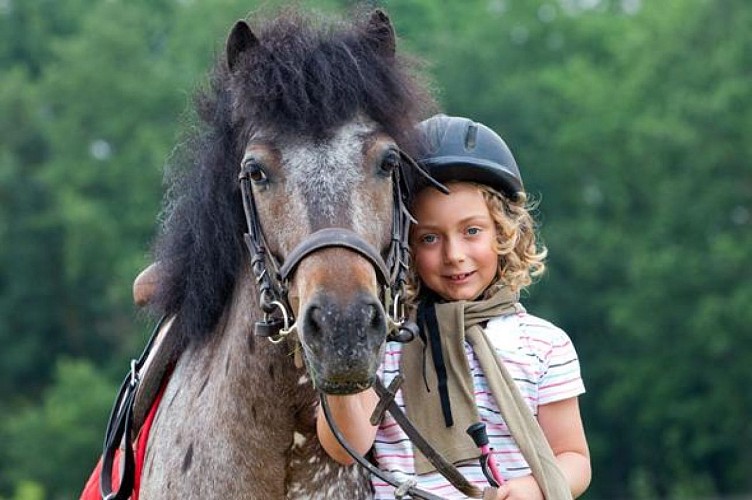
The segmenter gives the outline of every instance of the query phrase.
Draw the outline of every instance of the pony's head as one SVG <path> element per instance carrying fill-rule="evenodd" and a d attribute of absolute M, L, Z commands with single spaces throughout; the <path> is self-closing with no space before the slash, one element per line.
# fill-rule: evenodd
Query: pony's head
<path fill-rule="evenodd" d="M 380 297 L 384 274 L 377 261 L 388 251 L 393 239 L 394 173 L 402 160 L 401 151 L 411 151 L 414 126 L 432 104 L 428 94 L 411 73 L 410 67 L 395 51 L 395 35 L 389 18 L 380 10 L 363 19 L 349 24 L 324 23 L 297 13 L 287 13 L 253 28 L 243 20 L 236 23 L 229 36 L 224 59 L 214 69 L 211 92 L 199 101 L 200 116 L 210 125 L 196 143 L 193 168 L 177 182 L 157 257 L 163 263 L 166 276 L 158 290 L 156 304 L 161 312 L 178 313 L 178 325 L 187 339 L 201 340 L 214 329 L 241 274 L 252 265 L 242 242 L 246 218 L 237 179 L 241 172 L 250 188 L 246 201 L 250 200 L 266 255 L 267 273 L 276 272 L 275 263 L 284 268 L 283 285 L 310 373 L 319 389 L 333 393 L 357 392 L 371 385 L 387 331 L 387 319 Z M 315 245 L 315 249 L 300 251 L 310 240 L 334 230 L 357 244 Z"/>

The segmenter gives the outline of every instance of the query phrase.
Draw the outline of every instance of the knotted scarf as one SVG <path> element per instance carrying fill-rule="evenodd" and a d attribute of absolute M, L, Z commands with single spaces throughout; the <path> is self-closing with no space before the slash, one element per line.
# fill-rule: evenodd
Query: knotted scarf
<path fill-rule="evenodd" d="M 471 345 L 506 424 L 546 498 L 555 500 L 572 498 L 568 484 L 538 423 L 519 391 L 514 380 L 498 357 L 483 328 L 490 319 L 517 312 L 518 295 L 507 287 L 499 286 L 488 299 L 477 301 L 458 301 L 439 303 L 429 296 L 419 307 L 418 318 L 422 337 L 404 345 L 399 367 L 404 377 L 402 389 L 407 415 L 421 434 L 449 461 L 454 463 L 479 457 L 479 450 L 465 431 L 470 425 L 480 421 L 474 396 L 473 381 L 465 351 L 465 339 Z M 414 447 L 416 474 L 431 472 L 434 468 L 421 452 Z"/>

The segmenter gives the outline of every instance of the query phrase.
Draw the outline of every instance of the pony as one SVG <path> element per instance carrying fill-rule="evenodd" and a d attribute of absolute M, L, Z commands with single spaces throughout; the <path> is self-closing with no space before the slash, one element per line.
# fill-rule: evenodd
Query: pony
<path fill-rule="evenodd" d="M 405 268 L 404 256 L 387 254 L 405 246 L 393 229 L 405 216 L 394 203 L 408 191 L 407 156 L 415 150 L 414 125 L 435 109 L 429 90 L 417 75 L 416 61 L 397 53 L 395 33 L 389 17 L 382 10 L 338 20 L 287 9 L 262 19 L 237 21 L 210 74 L 209 83 L 195 98 L 199 124 L 175 155 L 177 167 L 170 169 L 160 232 L 153 250 L 161 273 L 150 306 L 155 314 L 175 317 L 169 333 L 181 346 L 152 425 L 140 485 L 141 498 L 349 499 L 371 497 L 369 478 L 358 466 L 341 466 L 328 457 L 316 439 L 317 390 L 336 395 L 362 391 L 373 382 L 390 325 L 388 282 L 395 278 L 390 265 Z M 271 336 L 272 343 L 256 334 Z"/>

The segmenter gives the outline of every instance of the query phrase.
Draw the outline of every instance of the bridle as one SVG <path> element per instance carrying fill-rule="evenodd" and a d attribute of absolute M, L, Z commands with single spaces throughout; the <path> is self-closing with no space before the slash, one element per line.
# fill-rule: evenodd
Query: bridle
<path fill-rule="evenodd" d="M 445 187 L 436 181 L 405 152 L 399 150 L 400 162 L 391 172 L 393 191 L 391 240 L 384 259 L 381 253 L 354 231 L 345 228 L 329 227 L 314 232 L 297 245 L 281 263 L 268 249 L 261 226 L 253 193 L 250 169 L 244 165 L 239 174 L 239 180 L 248 232 L 243 236 L 250 255 L 251 270 L 257 283 L 260 307 L 264 317 L 255 324 L 255 335 L 265 337 L 275 343 L 280 342 L 297 328 L 293 311 L 288 298 L 290 278 L 302 260 L 313 253 L 326 248 L 344 248 L 360 255 L 372 264 L 381 290 L 380 299 L 388 318 L 388 340 L 408 341 L 412 339 L 418 328 L 406 318 L 403 298 L 409 263 L 408 233 L 410 224 L 413 220 L 407 208 L 406 199 L 408 189 L 402 169 L 409 166 L 425 177 L 440 190 L 446 191 Z"/>
<path fill-rule="evenodd" d="M 244 238 L 250 254 L 251 268 L 258 287 L 259 304 L 264 316 L 255 325 L 255 334 L 276 343 L 280 342 L 296 330 L 295 318 L 288 297 L 290 277 L 304 258 L 324 248 L 344 248 L 360 255 L 372 264 L 381 290 L 381 301 L 388 318 L 387 341 L 409 342 L 418 334 L 418 326 L 407 318 L 403 298 L 409 263 L 409 251 L 408 240 L 410 223 L 414 221 L 407 208 L 407 187 L 402 169 L 408 166 L 423 176 L 435 187 L 445 193 L 449 192 L 445 186 L 434 179 L 405 152 L 399 151 L 400 163 L 392 171 L 393 198 L 391 240 L 384 259 L 380 252 L 355 232 L 345 228 L 331 227 L 318 230 L 299 243 L 280 264 L 267 248 L 253 194 L 250 168 L 243 165 L 238 176 L 248 230 Z M 386 388 L 377 377 L 373 387 L 379 397 L 379 403 L 371 419 L 372 425 L 377 425 L 385 411 L 389 411 L 411 440 L 444 476 L 459 490 L 471 497 L 481 497 L 480 490 L 468 482 L 457 469 L 427 443 L 393 399 L 402 379 L 398 376 L 390 387 Z M 414 481 L 402 482 L 374 466 L 347 443 L 331 416 L 326 398 L 323 392 L 320 398 L 325 417 L 336 439 L 360 466 L 395 487 L 395 498 L 409 497 L 430 500 L 441 500 L 435 494 L 417 488 Z"/>

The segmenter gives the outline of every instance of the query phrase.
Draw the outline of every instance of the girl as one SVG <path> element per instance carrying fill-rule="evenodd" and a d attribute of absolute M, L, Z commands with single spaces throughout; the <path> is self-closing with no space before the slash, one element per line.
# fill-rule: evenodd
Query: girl
<path fill-rule="evenodd" d="M 532 470 L 505 418 L 498 403 L 505 370 L 522 397 L 517 401 L 534 415 L 545 439 L 555 458 L 554 471 L 566 495 L 579 496 L 587 489 L 591 475 L 589 454 L 578 405 L 578 395 L 584 392 L 577 355 L 567 334 L 550 323 L 527 313 L 518 300 L 520 291 L 544 270 L 545 250 L 537 247 L 533 219 L 528 211 L 520 173 L 510 150 L 499 136 L 488 127 L 464 118 L 437 115 L 420 124 L 427 150 L 419 162 L 451 191 L 447 195 L 429 186 L 418 190 L 411 209 L 417 222 L 411 230 L 410 241 L 414 261 L 413 300 L 421 335 L 408 344 L 388 343 L 381 372 L 385 386 L 400 372 L 406 380 L 395 398 L 427 440 L 460 469 L 464 476 L 480 487 L 487 485 L 478 458 L 478 449 L 464 432 L 470 423 L 485 423 L 494 455 L 505 480 L 493 497 L 500 499 L 544 499 L 537 469 Z M 379 467 L 400 479 L 417 478 L 418 487 L 445 498 L 465 498 L 435 470 L 388 414 L 376 428 L 368 420 L 378 400 L 371 389 L 354 396 L 327 396 L 335 419 L 353 448 L 365 454 L 370 448 Z M 317 423 L 320 442 L 333 458 L 343 463 L 353 462 L 333 436 L 322 415 Z M 373 480 L 376 499 L 394 498 L 394 488 L 378 479 Z M 493 358 L 501 359 L 502 369 L 494 364 Z"/>

